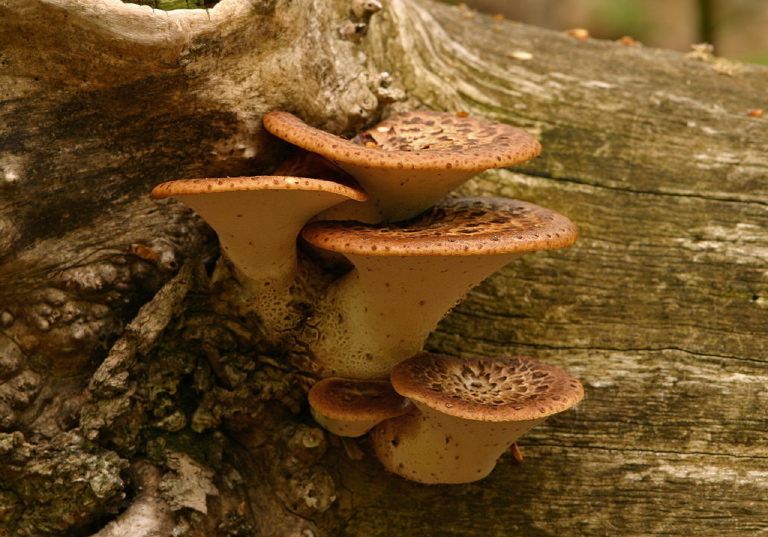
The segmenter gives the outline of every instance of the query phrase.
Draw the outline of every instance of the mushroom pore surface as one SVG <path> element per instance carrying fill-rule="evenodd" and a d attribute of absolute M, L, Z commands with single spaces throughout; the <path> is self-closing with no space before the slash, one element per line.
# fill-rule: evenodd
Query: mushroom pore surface
<path fill-rule="evenodd" d="M 321 221 L 308 224 L 302 232 L 303 238 L 316 247 L 345 255 L 354 268 L 331 286 L 317 303 L 310 323 L 317 337 L 306 339 L 324 375 L 358 378 L 387 378 L 393 365 L 421 351 L 425 340 L 440 320 L 469 290 L 491 274 L 527 252 L 565 247 L 577 240 L 576 227 L 565 216 L 530 203 L 499 198 L 469 198 L 458 200 L 448 200 L 412 220 L 396 224 L 363 224 L 351 221 Z"/>

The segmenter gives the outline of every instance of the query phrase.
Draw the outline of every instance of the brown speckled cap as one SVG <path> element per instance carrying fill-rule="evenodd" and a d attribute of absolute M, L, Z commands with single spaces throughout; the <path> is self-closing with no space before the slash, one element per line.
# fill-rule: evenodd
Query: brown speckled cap
<path fill-rule="evenodd" d="M 578 235 L 575 225 L 566 217 L 556 212 L 531 203 L 503 198 L 464 198 L 447 200 L 409 221 L 396 224 L 362 224 L 352 221 L 320 221 L 311 223 L 303 229 L 302 236 L 308 242 L 323 249 L 342 253 L 375 256 L 424 256 L 447 255 L 455 256 L 484 255 L 557 249 L 574 243 Z"/>
<path fill-rule="evenodd" d="M 367 196 L 359 187 L 342 184 L 337 182 L 312 178 L 277 176 L 255 176 L 251 177 L 239 177 L 217 178 L 186 179 L 167 182 L 156 186 L 151 193 L 153 198 L 161 198 L 201 194 L 243 191 L 272 190 L 295 190 L 328 192 L 359 201 L 365 200 Z"/>
<path fill-rule="evenodd" d="M 263 124 L 270 133 L 299 147 L 319 154 L 333 161 L 348 163 L 364 167 L 421 170 L 448 169 L 470 171 L 478 171 L 509 166 L 526 161 L 540 154 L 541 147 L 538 141 L 525 131 L 505 124 L 442 112 L 430 111 L 415 111 L 394 115 L 355 137 L 353 142 L 310 126 L 297 117 L 287 112 L 275 111 L 264 115 Z"/>
<path fill-rule="evenodd" d="M 381 420 L 399 416 L 411 410 L 412 406 L 410 401 L 395 391 L 389 381 L 381 380 L 365 380 L 334 378 L 326 378 L 316 383 L 309 392 L 308 397 L 311 406 L 323 416 L 336 420 L 356 421 L 373 420 Z"/>
<path fill-rule="evenodd" d="M 555 367 L 524 357 L 483 357 L 461 358 L 448 355 L 421 353 L 396 365 L 391 372 L 391 381 L 395 390 L 402 395 L 447 415 L 469 420 L 496 422 L 519 421 L 544 418 L 565 410 L 580 401 L 584 394 L 582 385 L 575 377 Z"/>

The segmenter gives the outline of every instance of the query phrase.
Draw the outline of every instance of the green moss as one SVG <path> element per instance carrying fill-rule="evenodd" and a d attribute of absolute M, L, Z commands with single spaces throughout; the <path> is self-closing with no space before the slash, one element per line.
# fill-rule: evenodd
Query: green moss
<path fill-rule="evenodd" d="M 220 431 L 214 430 L 197 433 L 187 428 L 176 433 L 171 433 L 158 429 L 147 429 L 143 432 L 147 440 L 147 453 L 150 458 L 161 463 L 166 460 L 170 453 L 184 453 L 202 465 L 217 469 L 221 467 L 226 438 Z"/>

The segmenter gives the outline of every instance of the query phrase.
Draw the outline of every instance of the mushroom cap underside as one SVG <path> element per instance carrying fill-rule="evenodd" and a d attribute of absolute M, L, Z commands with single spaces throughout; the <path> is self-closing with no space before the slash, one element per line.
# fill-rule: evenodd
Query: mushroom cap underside
<path fill-rule="evenodd" d="M 302 149 L 281 163 L 272 175 L 308 178 L 312 178 L 331 181 L 352 186 L 359 189 L 356 180 L 350 175 L 334 163 L 318 154 Z"/>
<path fill-rule="evenodd" d="M 394 115 L 358 135 L 351 141 L 310 126 L 294 115 L 284 111 L 275 111 L 264 115 L 263 124 L 270 133 L 301 148 L 320 154 L 333 161 L 368 168 L 430 170 L 479 171 L 509 166 L 527 161 L 541 153 L 541 146 L 537 140 L 524 130 L 501 123 L 435 111 L 414 111 Z"/>
<path fill-rule="evenodd" d="M 411 220 L 392 224 L 365 224 L 353 221 L 319 221 L 311 223 L 302 230 L 302 237 L 314 246 L 339 253 L 373 256 L 455 256 L 490 255 L 556 249 L 574 244 L 578 234 L 575 224 L 564 215 L 531 203 L 503 198 L 464 198 L 447 200 Z"/>
<path fill-rule="evenodd" d="M 557 368 L 526 357 L 473 357 L 469 358 L 429 353 L 421 353 L 400 363 L 393 368 L 390 379 L 395 390 L 401 395 L 444 414 L 467 420 L 496 422 L 532 420 L 547 417 L 567 409 L 580 401 L 584 394 L 582 385 L 575 377 Z"/>
<path fill-rule="evenodd" d="M 208 194 L 228 192 L 270 190 L 288 190 L 325 192 L 342 196 L 358 201 L 365 201 L 368 197 L 358 185 L 348 185 L 333 181 L 312 178 L 283 176 L 254 176 L 246 177 L 209 178 L 175 180 L 158 185 L 150 192 L 153 198 L 161 198 L 202 194 Z"/>
<path fill-rule="evenodd" d="M 381 420 L 399 416 L 411 410 L 412 406 L 410 401 L 395 391 L 389 381 L 381 380 L 370 380 L 348 379 L 330 377 L 317 382 L 310 390 L 308 396 L 310 405 L 323 416 L 334 420 L 357 421 Z"/>

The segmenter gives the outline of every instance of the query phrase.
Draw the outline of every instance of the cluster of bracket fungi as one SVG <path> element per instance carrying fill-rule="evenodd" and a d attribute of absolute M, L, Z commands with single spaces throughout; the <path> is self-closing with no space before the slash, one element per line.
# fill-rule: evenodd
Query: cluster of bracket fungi
<path fill-rule="evenodd" d="M 456 357 L 424 352 L 424 342 L 443 316 L 476 284 L 526 252 L 561 248 L 572 244 L 578 235 L 572 221 L 558 213 L 527 202 L 500 198 L 445 198 L 448 193 L 483 170 L 511 166 L 539 155 L 540 145 L 528 132 L 499 123 L 435 111 L 416 111 L 394 115 L 349 140 L 312 127 L 290 113 L 278 111 L 267 113 L 262 121 L 269 132 L 301 149 L 270 176 L 182 180 L 159 184 L 151 194 L 156 198 L 172 197 L 190 206 L 216 230 L 222 247 L 222 259 L 237 276 L 249 310 L 260 317 L 268 333 L 296 332 L 311 355 L 318 380 L 307 395 L 314 419 L 333 434 L 355 438 L 369 433 L 376 455 L 390 472 L 421 483 L 464 483 L 487 477 L 502 453 L 530 428 L 581 400 L 584 390 L 576 378 L 561 370 L 525 357 Z M 304 284 L 307 267 L 344 266 L 340 276 L 321 289 Z M 297 310 L 296 303 L 311 303 L 311 312 Z"/>

